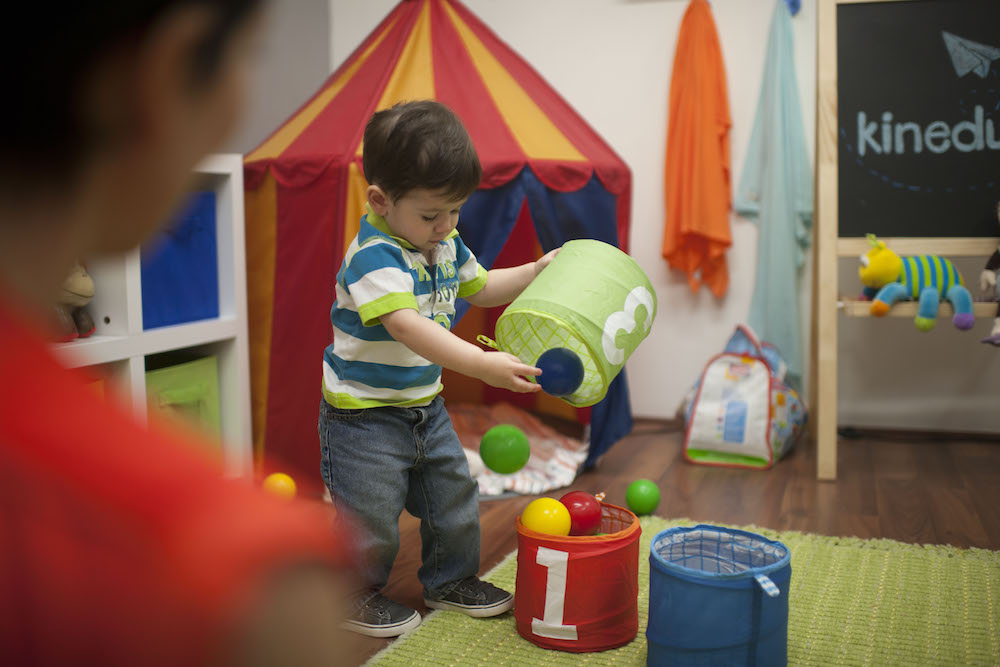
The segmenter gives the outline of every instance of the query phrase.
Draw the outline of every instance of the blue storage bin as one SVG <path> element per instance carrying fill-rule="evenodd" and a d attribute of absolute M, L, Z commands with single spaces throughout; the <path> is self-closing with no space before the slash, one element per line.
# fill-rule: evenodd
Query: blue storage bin
<path fill-rule="evenodd" d="M 791 574 L 790 551 L 782 544 L 748 532 L 709 525 L 666 529 L 657 534 L 651 542 L 649 609 L 647 631 L 647 665 L 787 665 L 788 588 Z"/>
<path fill-rule="evenodd" d="M 143 329 L 149 329 L 193 321 L 219 317 L 219 293 L 216 224 L 216 196 L 214 191 L 195 192 L 176 219 L 168 227 L 143 246 L 141 256 L 141 282 Z"/>

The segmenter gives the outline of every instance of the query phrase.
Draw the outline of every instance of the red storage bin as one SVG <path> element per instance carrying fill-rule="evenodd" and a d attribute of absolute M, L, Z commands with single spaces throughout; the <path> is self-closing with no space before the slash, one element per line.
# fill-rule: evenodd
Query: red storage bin
<path fill-rule="evenodd" d="M 635 637 L 638 627 L 638 577 L 640 525 L 636 516 L 626 509 L 602 502 L 601 536 L 556 536 L 535 532 L 525 527 L 517 517 L 518 547 L 514 613 L 518 634 L 542 648 L 576 652 L 602 651 L 626 644 Z"/>

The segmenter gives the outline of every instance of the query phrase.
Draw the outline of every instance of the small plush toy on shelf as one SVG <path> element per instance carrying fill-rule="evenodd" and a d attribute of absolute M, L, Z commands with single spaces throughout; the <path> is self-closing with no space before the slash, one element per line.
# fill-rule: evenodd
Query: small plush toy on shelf
<path fill-rule="evenodd" d="M 900 257 L 872 234 L 866 235 L 873 249 L 860 258 L 859 276 L 864 287 L 864 297 L 873 299 L 870 313 L 875 316 L 885 316 L 895 302 L 905 300 L 918 299 L 918 312 L 914 321 L 917 328 L 922 331 L 929 331 L 934 327 L 940 301 L 948 300 L 954 308 L 953 324 L 960 330 L 970 330 L 974 323 L 971 295 L 965 286 L 959 272 L 950 260 L 936 255 L 927 255 Z"/>
<path fill-rule="evenodd" d="M 1000 347 L 1000 284 L 997 279 L 1000 268 L 1000 246 L 992 254 L 980 275 L 980 287 L 987 295 L 998 302 L 997 311 L 990 335 L 980 341 Z M 998 222 L 1000 222 L 1000 202 L 998 202 L 996 210 Z"/>
<path fill-rule="evenodd" d="M 79 338 L 86 338 L 93 334 L 96 328 L 93 320 L 86 308 L 95 295 L 95 286 L 94 281 L 80 262 L 76 262 L 70 273 L 64 281 L 55 309 L 56 323 L 56 341 L 61 342 L 67 342 Z"/>

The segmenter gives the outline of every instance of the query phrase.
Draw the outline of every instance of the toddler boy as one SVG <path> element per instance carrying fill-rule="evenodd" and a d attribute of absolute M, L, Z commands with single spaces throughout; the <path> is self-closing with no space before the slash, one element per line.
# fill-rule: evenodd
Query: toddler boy
<path fill-rule="evenodd" d="M 398 519 L 403 508 L 421 520 L 422 564 L 418 572 L 427 607 L 456 610 L 478 618 L 499 615 L 513 607 L 513 595 L 479 579 L 480 539 L 477 486 L 440 396 L 442 366 L 516 392 L 537 392 L 540 387 L 521 376 L 538 376 L 541 371 L 504 352 L 484 350 L 451 334 L 457 296 L 483 308 L 510 303 L 553 258 L 555 249 L 537 261 L 517 267 L 485 271 L 455 230 L 461 206 L 478 187 L 482 170 L 471 141 L 460 121 L 448 108 L 432 100 L 398 104 L 371 116 L 364 133 L 363 168 L 368 182 L 367 211 L 338 271 L 335 300 L 331 313 L 335 341 L 324 352 L 322 401 L 319 421 L 323 478 L 336 504 L 349 510 L 367 528 L 368 578 L 356 597 L 347 628 L 375 637 L 397 636 L 420 625 L 418 612 L 381 595 L 399 548 Z"/>

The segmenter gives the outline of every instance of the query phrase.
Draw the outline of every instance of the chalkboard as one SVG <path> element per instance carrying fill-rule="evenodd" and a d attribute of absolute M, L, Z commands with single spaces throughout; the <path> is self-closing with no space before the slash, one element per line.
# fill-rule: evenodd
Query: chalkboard
<path fill-rule="evenodd" d="M 870 232 L 885 236 L 922 237 L 971 237 L 1000 235 L 995 206 L 1000 199 L 1000 0 L 906 0 L 908 1 L 837 4 L 838 236 L 857 237 Z"/>

